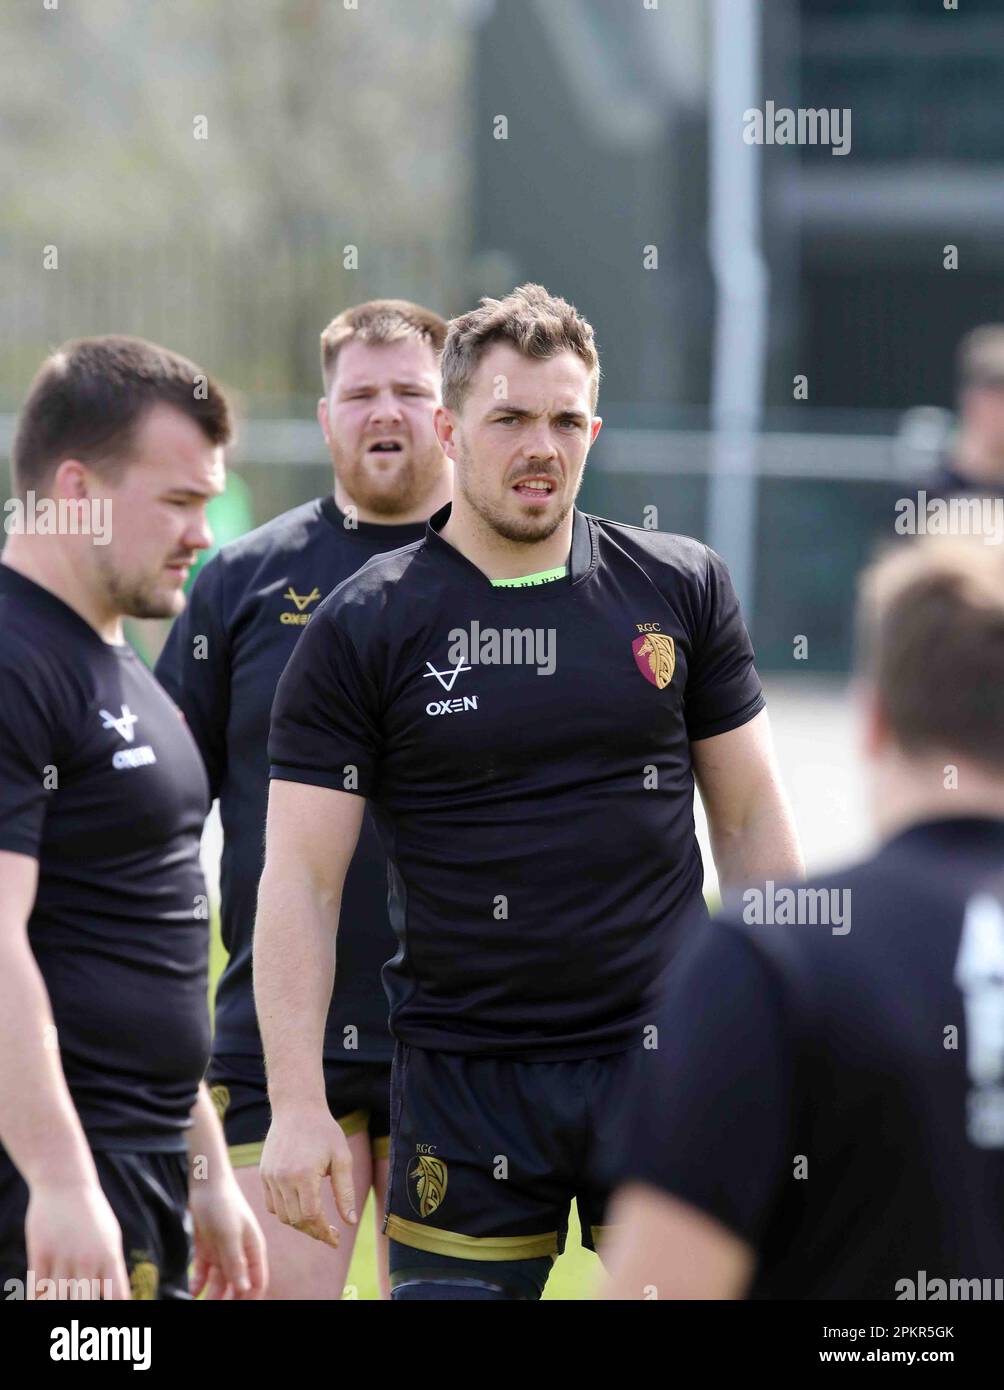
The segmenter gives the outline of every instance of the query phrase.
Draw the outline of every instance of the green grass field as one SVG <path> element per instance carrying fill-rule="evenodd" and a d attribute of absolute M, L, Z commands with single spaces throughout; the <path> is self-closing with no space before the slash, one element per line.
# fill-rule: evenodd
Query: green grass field
<path fill-rule="evenodd" d="M 601 1269 L 596 1256 L 582 1248 L 574 1205 L 570 1217 L 566 1252 L 556 1261 L 544 1295 L 544 1299 L 581 1300 L 591 1297 Z M 375 1263 L 375 1221 L 373 1211 L 373 1197 L 371 1193 L 362 1216 L 357 1243 L 347 1281 L 347 1295 L 363 1300 L 376 1300 L 378 1296 Z M 210 975 L 210 1000 L 214 995 L 217 981 L 226 961 L 226 954 L 219 936 L 217 919 L 214 913 L 211 938 Z"/>

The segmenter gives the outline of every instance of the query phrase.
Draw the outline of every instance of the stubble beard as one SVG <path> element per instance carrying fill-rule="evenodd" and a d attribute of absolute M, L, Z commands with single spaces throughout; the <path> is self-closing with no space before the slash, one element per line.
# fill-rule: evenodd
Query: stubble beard
<path fill-rule="evenodd" d="M 358 455 L 349 462 L 339 448 L 333 449 L 333 461 L 339 482 L 352 503 L 364 510 L 389 519 L 415 511 L 425 504 L 435 489 L 443 462 L 442 452 L 437 445 L 417 457 L 410 446 L 402 456 L 391 456 L 401 460 L 393 474 L 387 479 L 375 479 L 364 457 Z"/>
<path fill-rule="evenodd" d="M 566 519 L 575 499 L 575 493 L 556 509 L 555 514 L 547 517 L 515 517 L 507 513 L 501 505 L 469 486 L 473 472 L 470 453 L 464 444 L 458 447 L 458 466 L 455 471 L 454 486 L 485 526 L 501 538 L 511 543 L 530 544 L 547 540 L 557 531 Z M 560 478 L 555 478 L 556 483 L 560 484 Z"/>
<path fill-rule="evenodd" d="M 111 610 L 122 616 L 140 619 L 172 618 L 184 609 L 184 595 L 182 589 L 171 590 L 159 586 L 156 577 L 129 579 L 114 567 L 107 558 L 102 555 L 99 559 L 99 570 L 106 603 Z"/>

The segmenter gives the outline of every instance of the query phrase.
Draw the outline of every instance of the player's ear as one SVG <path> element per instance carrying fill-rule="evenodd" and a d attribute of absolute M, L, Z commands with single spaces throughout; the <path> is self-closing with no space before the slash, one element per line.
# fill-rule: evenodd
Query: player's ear
<path fill-rule="evenodd" d="M 590 446 L 594 443 L 603 423 L 602 417 L 594 416 L 591 423 Z"/>
<path fill-rule="evenodd" d="M 853 688 L 854 701 L 858 714 L 860 746 L 863 755 L 869 763 L 879 759 L 888 747 L 891 737 L 887 719 L 881 706 L 876 688 L 868 682 L 860 678 L 855 681 Z"/>
<path fill-rule="evenodd" d="M 94 474 L 87 466 L 79 460 L 71 458 L 62 461 L 54 471 L 49 488 L 49 494 L 54 498 L 66 498 L 77 499 L 87 497 L 94 483 Z"/>
<path fill-rule="evenodd" d="M 451 460 L 455 458 L 454 434 L 456 426 L 453 414 L 445 406 L 437 405 L 433 418 L 434 429 L 441 446 Z"/>
<path fill-rule="evenodd" d="M 317 418 L 324 438 L 326 443 L 330 443 L 330 432 L 328 410 L 328 402 L 326 396 L 322 396 L 318 401 L 317 406 Z"/>

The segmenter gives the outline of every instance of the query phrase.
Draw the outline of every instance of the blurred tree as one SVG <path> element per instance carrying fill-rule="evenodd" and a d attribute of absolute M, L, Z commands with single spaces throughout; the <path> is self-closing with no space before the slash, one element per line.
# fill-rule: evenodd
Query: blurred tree
<path fill-rule="evenodd" d="M 461 280 L 456 248 L 465 231 L 466 184 L 465 87 L 469 34 L 452 5 L 416 5 L 413 0 L 360 0 L 357 10 L 331 0 L 171 0 L 170 5 L 121 0 L 91 0 L 85 5 L 7 7 L 0 23 L 5 82 L 0 92 L 0 173 L 6 193 L 0 271 L 16 293 L 0 297 L 1 369 L 19 349 L 32 361 L 53 341 L 76 333 L 121 330 L 162 337 L 248 390 L 281 395 L 315 389 L 318 332 L 343 303 L 375 293 L 427 296 Z M 59 273 L 42 272 L 41 247 L 59 248 Z M 342 247 L 358 246 L 359 271 L 344 270 Z"/>

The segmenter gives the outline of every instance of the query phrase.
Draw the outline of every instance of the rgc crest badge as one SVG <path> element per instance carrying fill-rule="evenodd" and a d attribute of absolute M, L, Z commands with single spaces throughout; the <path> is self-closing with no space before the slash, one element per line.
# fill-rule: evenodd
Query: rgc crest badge
<path fill-rule="evenodd" d="M 132 1251 L 133 1262 L 129 1274 L 132 1299 L 138 1301 L 153 1301 L 157 1299 L 159 1283 L 159 1271 L 157 1265 L 148 1258 L 136 1258 L 150 1254 L 150 1252 Z"/>
<path fill-rule="evenodd" d="M 408 1190 L 409 1202 L 418 1215 L 424 1219 L 430 1216 L 441 1206 L 446 1194 L 448 1179 L 448 1172 L 446 1162 L 428 1152 L 419 1152 L 414 1165 L 408 1174 Z"/>
<path fill-rule="evenodd" d="M 218 1118 L 222 1124 L 230 1102 L 230 1095 L 229 1088 L 224 1085 L 219 1084 L 211 1086 L 210 1095 Z"/>
<path fill-rule="evenodd" d="M 632 641 L 632 649 L 638 669 L 647 680 L 661 690 L 669 685 L 673 677 L 676 661 L 675 644 L 672 637 L 653 630 L 658 624 L 637 624 L 642 635 Z"/>

